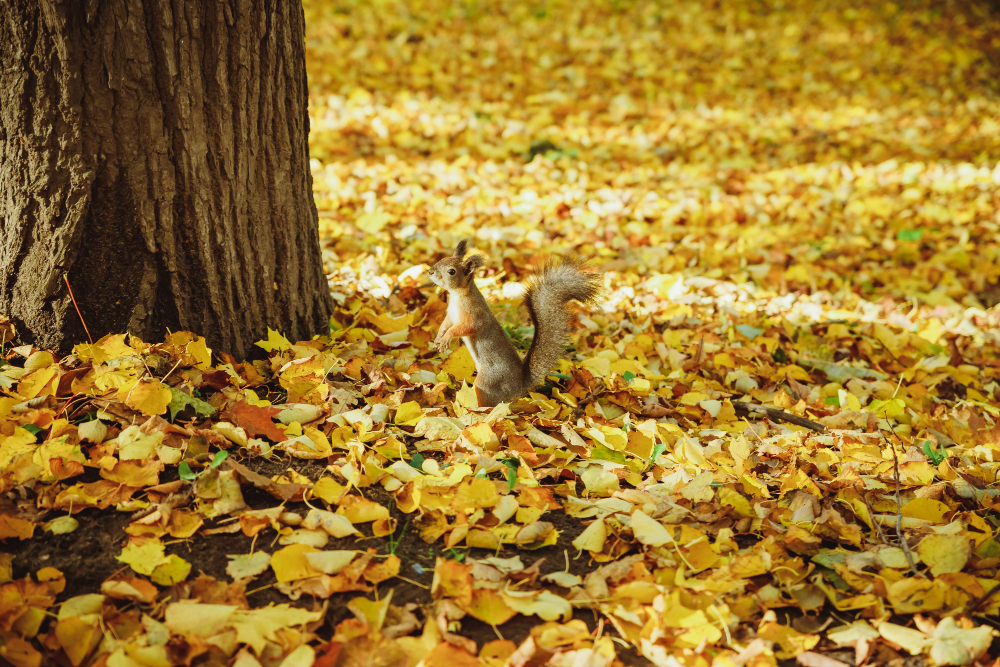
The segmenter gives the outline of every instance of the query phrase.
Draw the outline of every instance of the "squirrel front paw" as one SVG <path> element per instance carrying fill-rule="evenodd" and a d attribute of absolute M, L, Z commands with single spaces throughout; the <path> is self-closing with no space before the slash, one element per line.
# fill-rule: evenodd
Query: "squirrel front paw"
<path fill-rule="evenodd" d="M 434 343 L 435 347 L 439 350 L 443 350 L 447 348 L 452 340 L 452 336 L 439 336 L 435 338 Z"/>

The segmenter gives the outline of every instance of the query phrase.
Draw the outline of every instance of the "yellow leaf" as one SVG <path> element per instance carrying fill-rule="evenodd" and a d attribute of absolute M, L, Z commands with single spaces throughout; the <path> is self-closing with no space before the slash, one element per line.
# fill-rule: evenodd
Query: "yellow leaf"
<path fill-rule="evenodd" d="M 24 399 L 31 399 L 39 396 L 52 395 L 55 393 L 57 381 L 57 373 L 55 368 L 47 367 L 30 372 L 21 379 L 17 387 L 17 392 L 20 397 Z"/>
<path fill-rule="evenodd" d="M 894 354 L 898 352 L 899 344 L 898 339 L 894 333 L 884 325 L 880 323 L 876 323 L 874 326 L 874 337 L 885 346 L 888 350 Z"/>
<path fill-rule="evenodd" d="M 138 574 L 149 575 L 159 566 L 170 562 L 170 558 L 164 555 L 164 546 L 159 540 L 152 539 L 141 542 L 133 541 L 126 545 L 120 555 L 115 558 L 128 565 Z"/>
<path fill-rule="evenodd" d="M 306 558 L 306 554 L 311 554 L 320 551 L 312 546 L 300 544 L 292 544 L 272 554 L 270 565 L 273 570 L 278 581 L 283 582 L 293 581 L 319 575 L 320 571 L 312 567 Z"/>
<path fill-rule="evenodd" d="M 97 620 L 86 621 L 78 616 L 74 616 L 58 621 L 55 629 L 55 637 L 73 666 L 78 667 L 83 661 L 91 649 L 94 636 L 99 627 Z"/>
<path fill-rule="evenodd" d="M 712 500 L 714 496 L 714 491 L 711 485 L 713 480 L 713 472 L 702 472 L 684 486 L 680 491 L 681 496 L 693 502 L 708 502 Z"/>
<path fill-rule="evenodd" d="M 573 540 L 572 545 L 580 551 L 588 551 L 596 553 L 600 553 L 603 549 L 607 535 L 607 530 L 603 518 L 599 518 L 589 525 L 578 537 Z"/>
<path fill-rule="evenodd" d="M 492 480 L 480 478 L 475 478 L 463 482 L 459 485 L 451 505 L 456 511 L 471 512 L 478 508 L 490 508 L 496 505 L 500 498 L 497 488 Z"/>
<path fill-rule="evenodd" d="M 770 498 L 770 492 L 766 485 L 754 476 L 750 475 L 744 475 L 740 477 L 739 481 L 742 485 L 745 492 L 759 498 Z"/>
<path fill-rule="evenodd" d="M 467 408 L 474 407 L 472 408 L 479 407 L 478 396 L 473 386 L 468 384 L 463 380 L 461 388 L 456 393 L 456 402 L 463 407 Z"/>
<path fill-rule="evenodd" d="M 254 344 L 269 352 L 278 351 L 282 352 L 291 349 L 292 345 L 284 336 L 268 327 L 268 336 L 266 340 L 259 341 Z"/>
<path fill-rule="evenodd" d="M 462 435 L 471 443 L 482 447 L 491 443 L 495 445 L 493 449 L 494 451 L 499 444 L 499 440 L 488 422 L 478 422 L 468 427 L 462 431 Z"/>
<path fill-rule="evenodd" d="M 168 562 L 157 566 L 149 576 L 153 582 L 163 586 L 167 586 L 175 584 L 186 579 L 192 568 L 191 564 L 176 555 L 172 554 L 167 556 Z"/>
<path fill-rule="evenodd" d="M 475 363 L 469 351 L 465 345 L 462 345 L 449 356 L 441 366 L 442 370 L 450 375 L 457 381 L 464 381 L 469 379 L 475 373 L 476 369 Z"/>
<path fill-rule="evenodd" d="M 321 499 L 330 504 L 336 504 L 341 498 L 348 488 L 340 484 L 330 477 L 323 477 L 317 481 L 312 490 L 311 495 Z"/>
<path fill-rule="evenodd" d="M 653 547 L 658 547 L 673 541 L 665 527 L 658 521 L 650 517 L 641 510 L 636 510 L 631 514 L 630 521 L 630 526 L 637 541 L 645 545 Z"/>
<path fill-rule="evenodd" d="M 409 401 L 400 405 L 396 410 L 394 424 L 410 426 L 415 425 L 424 418 L 424 413 L 419 403 L 415 401 Z"/>
<path fill-rule="evenodd" d="M 908 461 L 905 463 L 900 463 L 899 468 L 901 483 L 914 486 L 928 486 L 933 483 L 937 470 L 925 461 Z M 885 476 L 887 478 L 893 475 L 891 468 L 887 472 Z"/>
<path fill-rule="evenodd" d="M 715 552 L 707 538 L 695 542 L 691 544 L 686 545 L 686 563 L 691 566 L 692 572 L 696 573 L 716 565 L 720 559 L 719 555 Z"/>
<path fill-rule="evenodd" d="M 472 602 L 461 607 L 473 617 L 483 622 L 494 626 L 505 623 L 518 613 L 508 605 L 506 598 L 493 590 L 484 588 L 474 590 L 472 594 Z"/>
<path fill-rule="evenodd" d="M 210 604 L 203 604 L 191 599 L 167 605 L 163 623 L 171 632 L 179 634 L 192 634 L 198 636 L 210 636 L 219 632 L 226 627 L 238 607 L 232 605 Z"/>
<path fill-rule="evenodd" d="M 597 466 L 590 466 L 579 476 L 591 496 L 610 496 L 620 488 L 620 480 L 616 474 Z"/>
<path fill-rule="evenodd" d="M 12 632 L 2 632 L 2 645 L 0 645 L 0 658 L 4 659 L 14 667 L 41 667 L 43 656 L 27 640 L 23 639 Z"/>
<path fill-rule="evenodd" d="M 377 560 L 370 563 L 363 573 L 363 578 L 372 584 L 378 584 L 394 577 L 398 575 L 401 567 L 401 561 L 396 555 L 390 555 L 385 560 Z"/>
<path fill-rule="evenodd" d="M 945 517 L 952 510 L 949 506 L 939 501 L 928 498 L 915 498 L 904 505 L 902 509 L 902 516 L 930 521 L 934 523 L 944 523 Z"/>
<path fill-rule="evenodd" d="M 628 372 L 637 377 L 646 374 L 646 370 L 633 360 L 627 359 L 621 359 L 611 363 L 610 368 L 611 372 L 623 375 Z"/>
<path fill-rule="evenodd" d="M 236 580 L 245 578 L 258 576 L 266 570 L 270 563 L 271 557 L 267 552 L 261 551 L 256 551 L 251 554 L 233 555 L 227 555 L 230 561 L 227 565 L 226 570 L 227 575 Z M 306 554 L 307 559 L 312 554 Z"/>
<path fill-rule="evenodd" d="M 13 554 L 5 553 L 0 553 L 0 584 L 6 583 L 12 580 L 12 563 L 14 556 Z"/>
<path fill-rule="evenodd" d="M 887 587 L 887 598 L 897 613 L 905 614 L 912 613 L 922 613 L 939 609 L 943 606 L 945 594 L 943 588 L 933 581 L 914 577 L 896 581 Z"/>
<path fill-rule="evenodd" d="M 318 571 L 330 575 L 334 575 L 338 573 L 352 561 L 356 557 L 359 552 L 347 550 L 330 550 L 332 551 L 309 552 L 305 553 L 304 557 L 308 565 Z"/>
<path fill-rule="evenodd" d="M 803 382 L 811 382 L 811 377 L 807 371 L 798 365 L 791 364 L 783 367 L 779 372 L 783 372 L 784 376 Z"/>
<path fill-rule="evenodd" d="M 907 651 L 912 655 L 918 655 L 923 652 L 924 648 L 933 645 L 934 640 L 918 630 L 886 622 L 877 623 L 877 628 L 881 636 L 885 639 L 897 645 Z"/>
<path fill-rule="evenodd" d="M 580 363 L 581 367 L 600 377 L 607 377 L 611 375 L 611 361 L 605 357 L 591 357 Z"/>
<path fill-rule="evenodd" d="M 60 535 L 73 532 L 78 528 L 79 523 L 75 518 L 68 516 L 61 516 L 44 524 L 44 529 L 49 532 L 55 535 Z"/>
<path fill-rule="evenodd" d="M 415 312 L 410 312 L 398 317 L 393 317 L 386 313 L 376 314 L 369 309 L 362 310 L 361 319 L 373 325 L 384 334 L 394 333 L 407 330 L 412 323 L 416 314 Z"/>
<path fill-rule="evenodd" d="M 547 621 L 554 621 L 560 618 L 567 622 L 572 615 L 572 608 L 570 602 L 564 598 L 546 590 L 536 591 L 516 591 L 508 589 L 502 593 L 503 600 L 509 608 L 524 615 L 536 615 L 540 618 Z M 477 598 L 474 593 L 474 603 Z"/>
<path fill-rule="evenodd" d="M 383 626 L 390 606 L 392 595 L 392 590 L 384 599 L 374 601 L 361 597 L 357 597 L 353 599 L 348 603 L 348 607 L 353 613 L 358 614 L 366 620 L 371 631 L 377 633 L 381 632 Z"/>
<path fill-rule="evenodd" d="M 936 665 L 967 665 L 975 663 L 990 647 L 996 633 L 989 625 L 984 625 L 974 628 L 968 629 L 960 627 L 952 617 L 945 617 L 938 625 L 934 633 L 934 643 L 930 651 L 931 662 Z"/>
<path fill-rule="evenodd" d="M 186 352 L 194 357 L 196 363 L 196 367 L 202 370 L 209 370 L 211 367 L 211 351 L 207 346 L 206 341 L 204 337 L 198 336 L 191 342 L 186 345 Z"/>
<path fill-rule="evenodd" d="M 807 634 L 800 633 L 791 627 L 774 622 L 766 622 L 758 631 L 758 636 L 766 640 L 773 641 L 779 644 L 781 650 L 775 652 L 775 656 L 781 659 L 790 659 L 803 652 L 812 649 L 819 641 L 819 635 Z"/>
<path fill-rule="evenodd" d="M 21 540 L 30 539 L 33 535 L 34 525 L 31 521 L 3 514 L 0 514 L 0 539 L 5 540 L 15 537 Z"/>
<path fill-rule="evenodd" d="M 731 355 L 727 353 L 717 353 L 713 358 L 714 365 L 717 367 L 722 367 L 735 368 L 735 361 Z"/>
<path fill-rule="evenodd" d="M 708 395 L 702 392 L 692 391 L 684 394 L 680 397 L 679 402 L 684 405 L 691 406 L 697 405 L 699 403 L 704 400 L 709 399 Z"/>
<path fill-rule="evenodd" d="M 393 217 L 383 212 L 372 212 L 370 213 L 365 213 L 358 217 L 355 222 L 358 228 L 370 234 L 376 234 L 388 224 Z"/>
<path fill-rule="evenodd" d="M 757 518 L 748 499 L 736 491 L 728 487 L 722 487 L 717 490 L 718 500 L 722 507 L 730 507 L 743 517 Z"/>
<path fill-rule="evenodd" d="M 933 575 L 937 576 L 941 574 L 961 572 L 969 558 L 971 549 L 968 538 L 962 535 L 930 535 L 923 538 L 916 548 L 922 562 L 929 566 Z"/>
<path fill-rule="evenodd" d="M 341 503 L 336 512 L 345 516 L 353 524 L 363 523 L 385 519 L 390 517 L 388 509 L 380 504 L 362 497 L 352 495 L 342 499 Z"/>
<path fill-rule="evenodd" d="M 172 395 L 169 387 L 157 380 L 141 380 L 129 385 L 123 385 L 118 392 L 118 399 L 124 402 L 127 406 L 150 416 L 157 416 L 163 414 L 171 400 Z"/>

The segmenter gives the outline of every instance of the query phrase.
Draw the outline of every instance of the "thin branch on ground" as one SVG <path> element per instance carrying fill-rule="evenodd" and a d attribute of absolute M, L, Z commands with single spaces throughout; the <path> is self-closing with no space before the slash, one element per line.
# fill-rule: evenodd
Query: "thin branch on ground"
<path fill-rule="evenodd" d="M 779 409 L 750 403 L 734 401 L 732 404 L 738 416 L 745 416 L 752 413 L 765 415 L 772 420 L 785 422 L 804 427 L 819 433 L 824 433 L 828 430 L 823 424 L 789 413 Z"/>
<path fill-rule="evenodd" d="M 1000 582 L 998 582 L 982 595 L 975 599 L 970 601 L 966 608 L 965 613 L 970 615 L 977 611 L 984 604 L 1000 589 Z"/>
<path fill-rule="evenodd" d="M 896 529 L 898 539 L 910 569 L 915 575 L 926 579 L 926 574 L 922 573 L 916 568 L 914 560 L 902 528 L 901 500 L 900 485 L 900 477 L 898 459 L 894 444 L 885 435 L 881 428 L 879 431 L 885 441 L 889 446 L 893 456 L 895 484 L 896 508 Z M 890 423 L 886 413 L 886 421 L 894 436 L 899 439 Z"/>

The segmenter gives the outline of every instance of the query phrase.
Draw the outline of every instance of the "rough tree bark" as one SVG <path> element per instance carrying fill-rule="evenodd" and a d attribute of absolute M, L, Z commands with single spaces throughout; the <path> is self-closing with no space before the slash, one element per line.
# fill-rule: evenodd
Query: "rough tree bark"
<path fill-rule="evenodd" d="M 0 13 L 0 312 L 14 320 L 21 336 L 43 348 L 65 349 L 87 339 L 63 279 L 66 274 L 93 339 L 106 333 L 130 332 L 152 343 L 169 330 L 191 330 L 206 337 L 213 348 L 243 357 L 271 326 L 298 340 L 324 330 L 332 304 L 322 268 L 308 154 L 307 86 L 304 59 L 304 16 L 300 0 L 1 0 Z"/>

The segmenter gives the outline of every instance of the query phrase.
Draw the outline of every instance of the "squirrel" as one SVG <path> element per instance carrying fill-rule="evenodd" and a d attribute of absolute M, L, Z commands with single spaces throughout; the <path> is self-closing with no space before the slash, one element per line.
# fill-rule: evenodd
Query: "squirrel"
<path fill-rule="evenodd" d="M 523 360 L 493 314 L 486 300 L 475 284 L 473 275 L 483 264 L 483 256 L 476 254 L 466 257 L 467 240 L 461 240 L 453 255 L 437 262 L 430 271 L 430 281 L 449 292 L 447 314 L 434 341 L 439 350 L 445 348 L 454 337 L 461 337 L 467 346 L 476 365 L 477 375 L 474 386 L 480 407 L 490 407 L 522 397 L 542 381 L 565 351 L 570 326 L 567 302 L 574 300 L 593 306 L 603 300 L 602 277 L 576 259 L 548 263 L 529 280 L 524 300 L 535 328 L 535 335 Z"/>

